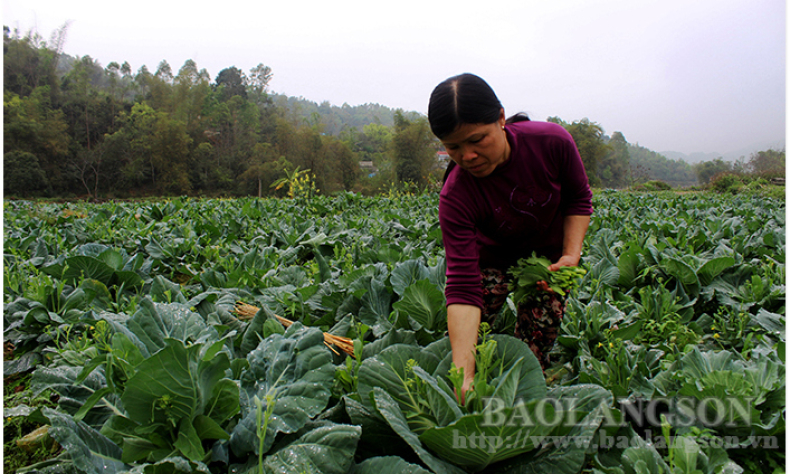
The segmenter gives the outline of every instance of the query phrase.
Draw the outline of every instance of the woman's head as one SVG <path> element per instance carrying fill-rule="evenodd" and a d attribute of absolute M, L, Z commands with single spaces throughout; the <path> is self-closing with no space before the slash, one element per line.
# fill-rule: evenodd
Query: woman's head
<path fill-rule="evenodd" d="M 502 105 L 491 87 L 481 78 L 475 75 L 467 73 L 452 77 L 439 84 L 431 94 L 428 110 L 428 117 L 432 132 L 440 139 L 450 134 L 464 124 L 490 124 L 498 121 L 503 111 Z"/>

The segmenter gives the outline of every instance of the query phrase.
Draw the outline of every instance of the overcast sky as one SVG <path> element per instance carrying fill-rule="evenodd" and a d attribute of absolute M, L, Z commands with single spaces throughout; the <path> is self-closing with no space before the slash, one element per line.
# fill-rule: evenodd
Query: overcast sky
<path fill-rule="evenodd" d="M 762 145 L 784 145 L 785 119 L 786 10 L 784 0 L 564 0 L 436 1 L 428 0 L 370 1 L 325 1 L 187 2 L 141 0 L 125 2 L 42 0 L 4 0 L 3 24 L 24 32 L 33 28 L 47 40 L 55 29 L 72 19 L 63 52 L 75 56 L 89 55 L 105 66 L 112 61 L 128 61 L 135 71 L 144 64 L 153 72 L 161 60 L 167 60 L 175 73 L 190 58 L 209 72 L 213 80 L 220 70 L 233 65 L 246 72 L 261 62 L 271 67 L 275 76 L 269 86 L 275 92 L 335 105 L 373 103 L 425 113 L 432 88 L 447 77 L 464 72 L 477 73 L 492 85 L 509 114 L 522 111 L 539 121 L 555 115 L 569 122 L 586 117 L 602 126 L 607 135 L 620 130 L 628 141 L 657 151 L 714 152 L 723 154 Z"/>

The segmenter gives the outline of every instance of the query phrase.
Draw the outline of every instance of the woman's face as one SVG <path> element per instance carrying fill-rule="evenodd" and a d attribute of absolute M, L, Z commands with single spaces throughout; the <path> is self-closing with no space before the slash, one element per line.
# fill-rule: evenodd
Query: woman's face
<path fill-rule="evenodd" d="M 504 109 L 500 111 L 500 119 L 496 122 L 489 124 L 462 124 L 452 133 L 441 140 L 449 156 L 457 165 L 466 170 L 476 177 L 481 178 L 489 175 L 501 164 L 509 160 L 510 148 L 503 128 L 505 123 Z"/>

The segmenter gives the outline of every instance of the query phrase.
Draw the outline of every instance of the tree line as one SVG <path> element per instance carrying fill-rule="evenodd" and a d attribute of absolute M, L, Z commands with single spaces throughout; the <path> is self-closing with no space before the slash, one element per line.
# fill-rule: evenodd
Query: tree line
<path fill-rule="evenodd" d="M 117 198 L 157 195 L 241 196 L 285 195 L 288 180 L 309 179 L 316 192 L 327 194 L 345 190 L 373 194 L 407 183 L 422 189 L 441 180 L 442 169 L 435 156 L 442 146 L 432 135 L 425 116 L 374 104 L 337 106 L 271 93 L 268 88 L 274 72 L 262 63 L 245 72 L 233 65 L 218 72 L 214 80 L 190 58 L 176 71 L 164 60 L 152 72 L 144 65 L 134 72 L 128 62 L 111 62 L 104 67 L 89 56 L 71 57 L 62 52 L 69 24 L 65 24 L 47 41 L 34 31 L 23 35 L 4 26 L 4 191 L 10 196 L 86 196 L 90 198 Z M 628 143 L 620 131 L 607 136 L 600 125 L 585 118 L 571 123 L 554 116 L 547 119 L 566 127 L 576 141 L 593 186 L 619 188 L 657 179 L 679 187 L 706 181 L 721 163 L 690 165 Z M 740 164 L 750 169 L 769 159 Z M 783 173 L 784 152 L 780 153 Z"/>
<path fill-rule="evenodd" d="M 731 174 L 753 178 L 771 179 L 785 176 L 785 152 L 771 149 L 754 153 L 747 159 L 743 157 L 734 163 L 726 161 L 721 158 L 692 165 L 682 160 L 672 160 L 658 153 L 638 145 L 628 143 L 621 132 L 616 131 L 610 136 L 605 135 L 602 127 L 586 118 L 570 123 L 566 122 L 558 117 L 549 117 L 548 121 L 560 124 L 573 136 L 585 165 L 592 186 L 610 188 L 623 188 L 632 187 L 650 181 L 659 181 L 673 187 L 688 187 L 698 185 L 706 185 L 719 176 Z"/>
<path fill-rule="evenodd" d="M 89 56 L 73 58 L 60 52 L 67 24 L 47 42 L 34 31 L 23 35 L 4 26 L 4 187 L 6 195 L 41 196 L 135 197 L 150 195 L 268 195 L 279 192 L 273 184 L 306 169 L 317 191 L 328 194 L 344 190 L 376 192 L 403 181 L 427 186 L 436 150 L 424 117 L 374 104 L 338 108 L 323 104 L 305 116 L 288 105 L 288 98 L 267 92 L 272 70 L 261 63 L 247 73 L 234 66 L 221 70 L 214 79 L 191 59 L 175 72 L 165 60 L 152 72 L 144 65 L 134 73 L 128 62 L 110 62 L 105 68 Z M 358 162 L 373 161 L 376 173 L 363 175 Z"/>
<path fill-rule="evenodd" d="M 747 160 L 742 157 L 734 162 L 725 161 L 721 158 L 698 163 L 694 168 L 700 182 L 706 184 L 716 179 L 716 177 L 726 175 L 747 176 L 764 179 L 785 178 L 785 150 L 768 149 L 754 153 Z"/>

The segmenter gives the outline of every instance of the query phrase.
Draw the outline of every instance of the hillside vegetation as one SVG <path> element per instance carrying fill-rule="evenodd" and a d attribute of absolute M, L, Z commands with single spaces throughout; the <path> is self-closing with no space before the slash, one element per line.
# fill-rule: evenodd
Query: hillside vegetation
<path fill-rule="evenodd" d="M 145 64 L 134 72 L 128 62 L 120 61 L 102 65 L 89 56 L 73 57 L 61 53 L 69 25 L 62 26 L 48 42 L 35 32 L 24 34 L 4 27 L 4 188 L 7 196 L 26 197 L 36 196 L 102 198 L 181 195 L 204 196 L 286 195 L 287 187 L 277 185 L 295 181 L 297 175 L 309 180 L 317 193 L 328 195 L 346 190 L 372 195 L 408 185 L 423 189 L 439 180 L 443 172 L 435 156 L 441 145 L 431 134 L 424 115 L 374 104 L 339 106 L 271 93 L 268 86 L 274 72 L 262 62 L 245 72 L 233 65 L 221 70 L 213 79 L 190 58 L 177 70 L 165 61 L 150 69 Z M 738 170 L 724 170 L 717 161 L 691 166 L 627 142 L 620 131 L 606 136 L 602 125 L 585 118 L 568 123 L 557 116 L 546 119 L 566 126 L 576 141 L 593 187 L 624 188 L 655 179 L 676 187 L 708 182 L 710 170 L 756 172 L 754 156 Z M 781 173 L 784 169 L 784 151 L 781 155 Z"/>

